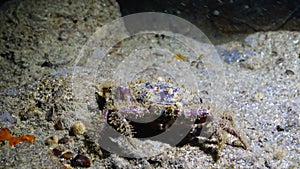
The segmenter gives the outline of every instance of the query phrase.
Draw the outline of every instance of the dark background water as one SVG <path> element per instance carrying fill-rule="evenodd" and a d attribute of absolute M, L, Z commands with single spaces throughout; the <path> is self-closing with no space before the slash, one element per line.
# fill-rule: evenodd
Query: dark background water
<path fill-rule="evenodd" d="M 165 1 L 157 0 L 146 0 L 142 1 L 138 0 L 115 0 L 118 2 L 122 16 L 140 12 L 162 12 L 175 15 L 183 18 L 191 22 L 200 28 L 213 41 L 218 42 L 222 42 L 225 40 L 232 40 L 234 34 L 238 34 L 240 35 L 247 34 L 259 31 L 270 31 L 283 30 L 300 31 L 300 0 L 163 0 Z M 5 9 L 8 3 L 17 3 L 17 0 L 0 0 L 0 9 Z"/>
<path fill-rule="evenodd" d="M 300 31 L 300 0 L 165 0 L 167 1 L 155 0 L 142 1 L 138 0 L 117 0 L 120 6 L 120 10 L 123 16 L 139 12 L 162 12 L 179 16 L 191 22 L 197 26 L 214 42 L 222 42 L 236 38 L 241 39 L 243 35 L 259 31 L 268 31 L 285 30 Z M 237 34 L 240 36 L 233 36 Z"/>

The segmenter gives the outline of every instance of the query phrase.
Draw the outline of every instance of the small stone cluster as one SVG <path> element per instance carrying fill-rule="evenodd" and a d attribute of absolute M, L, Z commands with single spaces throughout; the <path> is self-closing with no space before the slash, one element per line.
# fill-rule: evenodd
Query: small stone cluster
<path fill-rule="evenodd" d="M 62 164 L 67 168 L 69 167 L 67 166 L 78 167 L 90 167 L 91 165 L 91 161 L 88 156 L 84 155 L 83 153 L 79 153 L 77 154 L 67 148 L 69 146 L 63 146 L 69 143 L 70 141 L 74 141 L 74 137 L 81 135 L 85 133 L 85 127 L 83 123 L 79 121 L 76 121 L 72 126 L 70 130 L 70 136 L 66 136 L 66 134 L 64 137 L 60 138 L 56 135 L 51 136 L 46 139 L 45 143 L 47 146 L 54 147 L 52 150 L 53 155 L 57 157 Z M 60 120 L 57 122 L 61 122 Z"/>

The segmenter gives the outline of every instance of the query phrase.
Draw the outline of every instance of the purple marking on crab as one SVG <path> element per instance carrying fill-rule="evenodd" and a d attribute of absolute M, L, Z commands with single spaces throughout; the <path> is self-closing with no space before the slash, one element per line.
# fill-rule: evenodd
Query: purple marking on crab
<path fill-rule="evenodd" d="M 174 104 L 174 100 L 172 98 L 174 97 L 174 93 L 171 94 L 166 91 L 166 85 L 159 85 L 161 86 L 156 85 L 155 87 L 159 87 L 161 89 L 159 92 L 155 91 L 153 87 L 149 84 L 145 84 L 146 88 L 150 89 L 154 93 L 155 93 L 160 96 L 160 101 L 161 103 L 169 105 Z M 128 87 L 123 86 L 119 86 L 116 90 L 115 97 L 116 100 L 132 102 L 138 102 L 132 93 L 130 88 Z M 175 87 L 174 91 L 178 91 Z"/>
<path fill-rule="evenodd" d="M 193 116 L 197 116 L 202 115 L 209 114 L 208 110 L 206 109 L 201 108 L 197 109 L 191 109 L 189 113 L 189 114 Z"/>
<path fill-rule="evenodd" d="M 172 99 L 174 95 L 175 94 L 170 94 L 166 91 L 161 91 L 159 94 L 161 99 L 159 100 L 162 102 L 168 104 L 173 104 L 174 103 L 174 99 L 173 101 Z"/>
<path fill-rule="evenodd" d="M 115 94 L 114 94 L 116 102 L 117 101 L 124 101 L 128 103 L 128 105 L 120 106 L 118 110 L 116 111 L 121 115 L 126 115 L 128 114 L 137 115 L 145 113 L 153 113 L 157 114 L 161 111 L 156 111 L 158 110 L 156 106 L 149 105 L 146 109 L 146 107 L 141 107 L 136 105 L 132 105 L 129 103 L 137 103 L 137 101 L 130 88 L 125 86 L 119 86 L 116 90 Z M 145 86 L 148 90 L 149 89 L 158 96 L 159 96 L 160 100 L 159 105 L 171 105 L 175 104 L 175 101 L 173 100 L 174 92 L 176 92 L 180 89 L 176 88 L 170 88 L 173 90 L 171 93 L 167 91 L 168 86 L 165 84 L 156 85 L 153 87 L 152 85 L 146 83 Z M 204 123 L 209 113 L 207 109 L 202 108 L 196 109 L 198 108 L 194 108 L 187 110 L 181 110 L 177 108 L 175 108 L 172 112 L 176 115 L 182 115 L 186 117 L 196 118 L 196 123 Z M 107 117 L 111 110 L 105 110 L 104 119 L 107 119 Z M 159 91 L 155 90 L 154 87 L 159 87 Z"/>
<path fill-rule="evenodd" d="M 107 109 L 106 108 L 103 119 L 106 120 L 107 120 L 107 117 L 109 113 L 109 110 Z"/>
<path fill-rule="evenodd" d="M 116 91 L 115 98 L 117 100 L 119 100 L 131 102 L 136 102 L 136 100 L 131 91 L 130 88 L 123 86 L 119 86 Z"/>
<path fill-rule="evenodd" d="M 146 88 L 157 96 L 159 96 L 159 100 L 160 104 L 165 104 L 169 105 L 174 104 L 174 93 L 175 93 L 180 89 L 176 88 L 170 87 L 166 84 L 165 83 L 161 84 L 154 84 L 154 87 L 148 83 L 146 83 L 145 85 L 145 89 Z M 170 89 L 173 90 L 170 94 Z M 167 90 L 168 88 L 169 90 L 169 91 Z"/>
<path fill-rule="evenodd" d="M 140 107 L 131 105 L 129 106 L 124 107 L 124 106 L 119 109 L 118 112 L 122 114 L 122 113 L 126 114 L 124 113 L 139 114 L 149 112 L 147 108 Z"/>
<path fill-rule="evenodd" d="M 206 109 L 201 108 L 197 109 L 193 108 L 189 110 L 183 112 L 183 115 L 196 118 L 196 122 L 194 122 L 198 124 L 206 122 L 207 117 L 209 113 L 210 112 Z"/>

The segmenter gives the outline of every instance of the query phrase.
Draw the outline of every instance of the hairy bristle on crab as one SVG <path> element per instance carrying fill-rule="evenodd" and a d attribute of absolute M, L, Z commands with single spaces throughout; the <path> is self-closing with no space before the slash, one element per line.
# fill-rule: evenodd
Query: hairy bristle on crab
<path fill-rule="evenodd" d="M 225 143 L 242 148 L 247 149 L 247 145 L 245 140 L 241 133 L 236 130 L 233 117 L 230 113 L 225 111 L 221 116 L 214 116 L 213 111 L 210 106 L 206 106 L 202 103 L 202 99 L 186 89 L 177 86 L 169 80 L 158 79 L 157 81 L 153 82 L 142 80 L 138 80 L 128 83 L 128 86 L 123 85 L 117 86 L 113 85 L 109 86 L 106 85 L 100 88 L 100 91 L 96 92 L 96 97 L 99 108 L 108 124 L 118 132 L 126 136 L 138 138 L 146 138 L 158 135 L 166 131 L 179 117 L 183 117 L 194 122 L 189 126 L 184 126 L 190 124 L 179 124 L 183 127 L 189 127 L 190 131 L 187 135 L 177 146 L 182 146 L 186 144 L 197 146 L 212 156 L 214 160 L 218 159 L 221 150 Z M 226 133 L 235 138 L 239 143 L 234 142 L 230 143 L 226 141 Z"/>

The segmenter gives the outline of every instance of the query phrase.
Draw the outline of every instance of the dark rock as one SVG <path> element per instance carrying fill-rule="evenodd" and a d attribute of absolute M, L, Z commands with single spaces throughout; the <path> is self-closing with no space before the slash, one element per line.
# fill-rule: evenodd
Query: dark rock
<path fill-rule="evenodd" d="M 68 137 L 64 137 L 60 139 L 59 139 L 58 143 L 61 144 L 66 144 L 69 140 L 69 138 Z"/>
<path fill-rule="evenodd" d="M 56 148 L 55 148 L 52 150 L 54 155 L 58 157 L 59 156 L 63 153 L 62 152 L 60 149 Z"/>
<path fill-rule="evenodd" d="M 48 60 L 47 60 L 43 62 L 41 66 L 42 67 L 52 67 L 54 65 Z"/>
<path fill-rule="evenodd" d="M 278 58 L 275 62 L 276 65 L 278 65 L 284 62 L 284 58 Z"/>
<path fill-rule="evenodd" d="M 55 111 L 53 107 L 52 107 L 46 112 L 45 119 L 48 121 L 53 121 L 55 118 Z"/>
<path fill-rule="evenodd" d="M 294 75 L 295 74 L 294 71 L 287 69 L 285 72 L 286 75 Z"/>
<path fill-rule="evenodd" d="M 83 155 L 78 155 L 73 159 L 71 161 L 71 166 L 76 167 L 90 167 L 91 163 L 89 158 Z"/>
<path fill-rule="evenodd" d="M 60 119 L 55 123 L 54 128 L 57 130 L 63 130 L 64 128 L 63 124 L 61 119 Z"/>
<path fill-rule="evenodd" d="M 284 128 L 282 126 L 278 125 L 277 124 L 276 128 L 278 132 L 284 131 Z"/>

